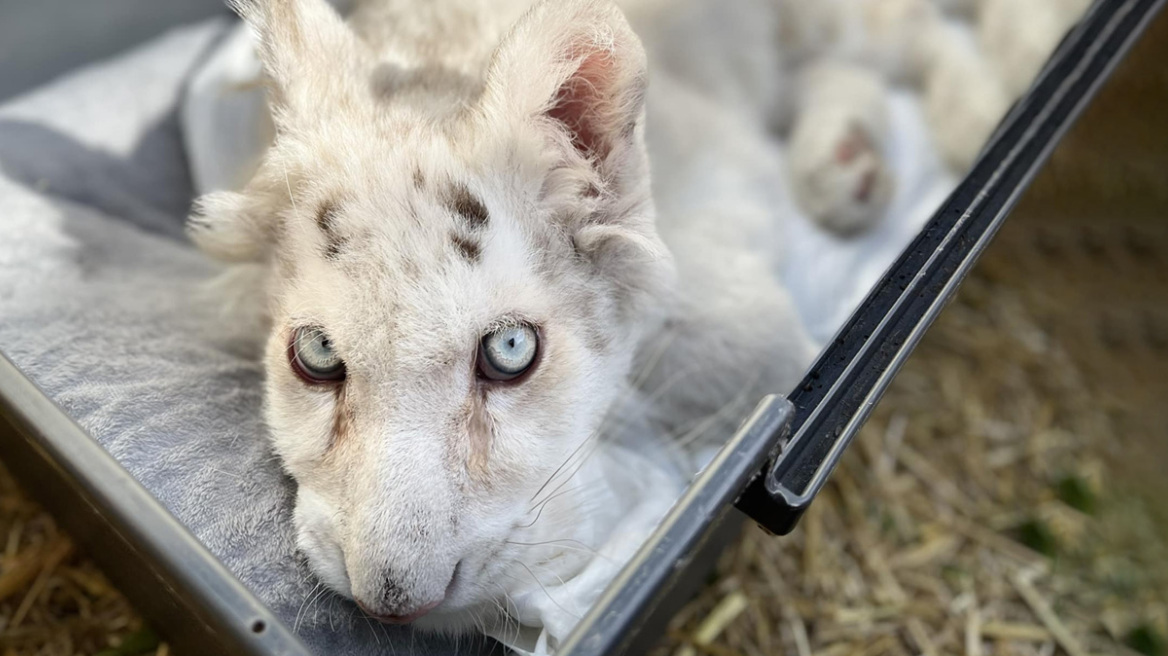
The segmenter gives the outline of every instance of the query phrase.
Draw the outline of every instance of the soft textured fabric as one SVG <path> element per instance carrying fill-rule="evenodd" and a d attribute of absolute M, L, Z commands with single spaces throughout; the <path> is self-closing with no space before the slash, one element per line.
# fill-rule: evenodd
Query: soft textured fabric
<path fill-rule="evenodd" d="M 366 622 L 353 605 L 316 591 L 307 570 L 295 555 L 290 517 L 292 487 L 268 449 L 261 417 L 261 370 L 244 330 L 220 319 L 217 300 L 206 296 L 205 286 L 216 270 L 183 238 L 182 227 L 192 194 L 175 110 L 186 77 L 223 34 L 227 21 L 215 21 L 170 33 L 123 57 L 82 71 L 0 107 L 0 317 L 0 349 L 86 429 L 318 654 L 337 655 L 454 653 L 455 643 L 413 635 L 409 629 Z M 490 650 L 484 639 L 470 652 Z M 468 640 L 462 639 L 458 653 L 467 653 Z"/>

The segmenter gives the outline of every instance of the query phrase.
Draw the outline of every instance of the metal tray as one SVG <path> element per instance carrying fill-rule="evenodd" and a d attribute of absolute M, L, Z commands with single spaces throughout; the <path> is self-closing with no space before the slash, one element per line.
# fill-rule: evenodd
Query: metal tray
<path fill-rule="evenodd" d="M 559 653 L 575 656 L 644 652 L 660 637 L 668 620 L 699 586 L 720 550 L 732 539 L 745 514 L 777 535 L 789 532 L 818 492 L 889 383 L 959 285 L 1058 142 L 1166 0 L 1099 0 L 1066 38 L 1028 94 L 1013 107 L 971 171 L 851 317 L 793 392 L 764 398 L 581 623 Z M 30 492 L 50 510 L 179 653 L 196 655 L 308 656 L 306 647 L 131 476 L 7 359 L 0 356 L 0 457 Z"/>

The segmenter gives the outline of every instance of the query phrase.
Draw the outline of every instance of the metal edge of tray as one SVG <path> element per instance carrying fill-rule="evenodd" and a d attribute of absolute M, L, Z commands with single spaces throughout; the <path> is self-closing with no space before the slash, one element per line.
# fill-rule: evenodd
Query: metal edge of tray
<path fill-rule="evenodd" d="M 1099 0 L 1064 40 L 1030 90 L 1008 114 L 969 173 L 824 350 L 790 398 L 794 412 L 767 437 L 749 423 L 726 448 L 769 454 L 767 460 L 778 462 L 781 447 L 792 446 L 797 438 L 785 439 L 791 430 L 807 436 L 812 412 L 824 412 L 850 392 L 835 419 L 840 432 L 823 439 L 828 449 L 810 473 L 819 486 L 905 360 L 944 306 L 1053 149 L 1167 0 Z M 713 561 L 703 546 L 715 540 L 725 543 L 728 508 L 711 509 L 706 516 L 685 512 L 685 496 L 579 624 L 559 653 L 563 656 L 592 656 L 642 653 L 636 650 L 660 636 L 667 622 L 699 586 Z M 904 280 L 916 281 L 934 250 L 955 238 L 967 251 L 944 268 L 944 280 L 930 279 L 931 286 L 913 288 L 925 305 L 900 342 L 885 345 L 884 357 L 866 363 L 869 376 L 852 378 L 849 385 L 833 385 L 844 374 L 854 375 L 860 367 L 850 367 L 868 344 L 881 345 L 870 338 L 909 289 Z M 772 532 L 781 533 L 793 528 L 810 497 L 796 499 L 792 507 L 780 507 L 768 484 L 774 477 L 765 462 L 764 467 L 747 473 L 710 466 L 695 485 L 721 478 L 732 486 L 743 480 L 735 506 Z M 973 217 L 989 218 L 971 243 L 967 231 Z M 1096 56 L 1096 65 L 1083 70 L 1078 60 Z M 1070 75 L 1079 76 L 1072 88 L 1063 88 Z M 668 521 L 686 513 L 686 522 Z M 905 271 L 902 267 L 915 261 L 915 268 Z M 743 442 L 763 439 L 763 445 Z"/>
<path fill-rule="evenodd" d="M 182 525 L 107 452 L 10 361 L 0 353 L 0 456 L 14 476 L 55 518 L 178 653 L 204 656 L 310 656 L 309 650 Z"/>
<path fill-rule="evenodd" d="M 645 546 L 641 547 L 630 562 L 609 585 L 577 628 L 557 651 L 558 656 L 595 656 L 614 653 L 627 648 L 635 641 L 654 638 L 650 626 L 659 633 L 676 609 L 664 599 L 688 599 L 696 590 L 701 578 L 688 576 L 695 564 L 712 564 L 718 549 L 702 547 L 723 546 L 735 534 L 728 530 L 717 531 L 715 527 L 727 521 L 734 527 L 732 504 L 743 488 L 771 455 L 770 438 L 785 431 L 790 422 L 793 406 L 781 396 L 770 395 L 763 399 L 743 425 L 688 488 L 666 516 Z M 642 653 L 648 648 L 629 652 Z"/>

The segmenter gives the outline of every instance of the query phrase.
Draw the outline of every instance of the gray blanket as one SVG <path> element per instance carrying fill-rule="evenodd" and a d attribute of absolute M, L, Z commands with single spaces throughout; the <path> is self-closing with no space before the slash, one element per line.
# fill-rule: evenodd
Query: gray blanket
<path fill-rule="evenodd" d="M 454 644 L 370 623 L 350 604 L 319 590 L 295 553 L 290 518 L 292 486 L 270 452 L 260 418 L 261 370 L 254 356 L 253 335 L 223 319 L 214 300 L 201 291 L 216 270 L 185 241 L 181 227 L 192 197 L 175 107 L 185 78 L 226 29 L 227 21 L 215 21 L 172 32 L 114 61 L 93 66 L 0 107 L 0 348 L 113 455 L 318 654 L 451 654 Z M 489 651 L 493 646 L 462 641 L 460 653 Z"/>

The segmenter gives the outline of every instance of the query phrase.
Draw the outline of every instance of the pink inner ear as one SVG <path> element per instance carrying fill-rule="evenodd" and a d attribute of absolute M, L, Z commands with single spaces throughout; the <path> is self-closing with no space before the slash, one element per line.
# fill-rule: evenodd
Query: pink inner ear
<path fill-rule="evenodd" d="M 603 160 L 608 153 L 610 133 L 614 126 L 606 125 L 613 120 L 614 104 L 612 84 L 615 73 L 615 63 L 612 53 L 603 50 L 595 51 L 584 57 L 575 73 L 567 79 L 558 91 L 554 105 L 547 113 L 549 117 L 563 124 L 572 136 L 572 143 L 583 155 Z"/>

